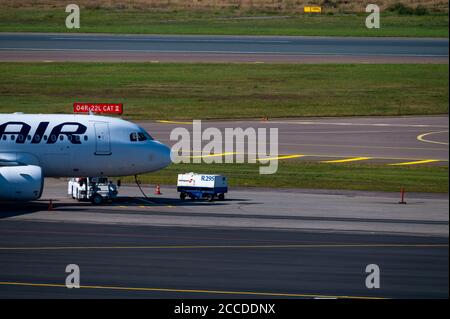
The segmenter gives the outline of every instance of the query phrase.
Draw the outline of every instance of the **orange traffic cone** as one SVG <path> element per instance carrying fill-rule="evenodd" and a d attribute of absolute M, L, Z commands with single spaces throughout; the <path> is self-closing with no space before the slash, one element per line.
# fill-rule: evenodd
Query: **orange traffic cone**
<path fill-rule="evenodd" d="M 154 194 L 157 195 L 162 195 L 159 183 L 156 187 L 155 192 Z"/>
<path fill-rule="evenodd" d="M 53 202 L 54 201 L 50 200 L 48 208 L 48 211 L 52 211 L 53 209 Z"/>

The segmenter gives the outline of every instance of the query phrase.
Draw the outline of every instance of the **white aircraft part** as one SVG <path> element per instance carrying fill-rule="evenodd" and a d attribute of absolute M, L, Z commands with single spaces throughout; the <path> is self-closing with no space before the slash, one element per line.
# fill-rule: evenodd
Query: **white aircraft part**
<path fill-rule="evenodd" d="M 28 165 L 26 166 L 4 166 L 0 167 L 0 200 L 30 201 L 38 199 L 42 194 L 44 181 L 43 174 L 41 167 L 33 165 Z"/>
<path fill-rule="evenodd" d="M 19 179 L 21 173 L 30 175 L 30 188 L 20 188 L 12 193 L 4 189 L 11 182 L 4 179 L 0 182 L 2 195 L 0 199 L 35 198 L 36 184 L 43 185 L 38 183 L 33 171 L 27 171 L 32 166 L 40 167 L 41 176 L 49 177 L 108 176 L 122 176 L 135 175 L 157 171 L 170 164 L 170 148 L 159 142 L 152 139 L 150 135 L 136 124 L 117 118 L 90 115 L 0 114 L 0 167 L 4 175 L 11 179 L 11 174 L 17 174 L 13 180 L 23 186 L 25 178 Z M 136 140 L 131 136 L 140 136 Z M 26 193 L 32 190 L 32 194 Z"/>

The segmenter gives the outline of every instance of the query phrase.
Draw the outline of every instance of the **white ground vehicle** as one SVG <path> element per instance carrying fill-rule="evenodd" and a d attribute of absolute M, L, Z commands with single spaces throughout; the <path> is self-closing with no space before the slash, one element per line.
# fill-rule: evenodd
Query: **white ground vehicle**
<path fill-rule="evenodd" d="M 216 196 L 220 200 L 225 200 L 225 195 L 228 191 L 227 177 L 219 175 L 214 175 L 198 174 L 191 172 L 192 173 L 180 174 L 178 175 L 177 190 L 180 194 L 180 199 L 184 200 L 188 196 L 192 199 L 198 199 L 205 198 L 212 202 Z"/>
<path fill-rule="evenodd" d="M 113 200 L 117 197 L 118 193 L 117 186 L 105 177 L 86 177 L 88 178 L 83 177 L 79 178 L 73 178 L 69 180 L 68 185 L 68 195 L 75 199 L 81 201 L 86 200 L 90 200 L 93 204 L 98 205 L 104 202 L 109 200 Z"/>

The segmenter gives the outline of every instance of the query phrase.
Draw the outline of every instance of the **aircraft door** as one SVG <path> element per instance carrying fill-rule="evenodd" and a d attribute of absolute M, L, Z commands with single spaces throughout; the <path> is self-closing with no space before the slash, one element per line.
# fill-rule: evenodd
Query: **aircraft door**
<path fill-rule="evenodd" d="M 96 141 L 96 150 L 95 155 L 111 155 L 111 146 L 109 126 L 108 123 L 98 122 L 94 123 L 94 124 L 96 136 L 95 135 Z"/>

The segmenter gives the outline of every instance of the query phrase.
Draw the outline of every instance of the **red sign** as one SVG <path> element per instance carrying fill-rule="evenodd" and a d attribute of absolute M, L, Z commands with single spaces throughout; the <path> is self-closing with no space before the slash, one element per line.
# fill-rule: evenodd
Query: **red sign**
<path fill-rule="evenodd" d="M 91 112 L 96 113 L 119 114 L 123 114 L 123 104 L 121 103 L 82 103 L 76 102 L 73 104 L 74 112 L 75 113 L 87 113 Z"/>

